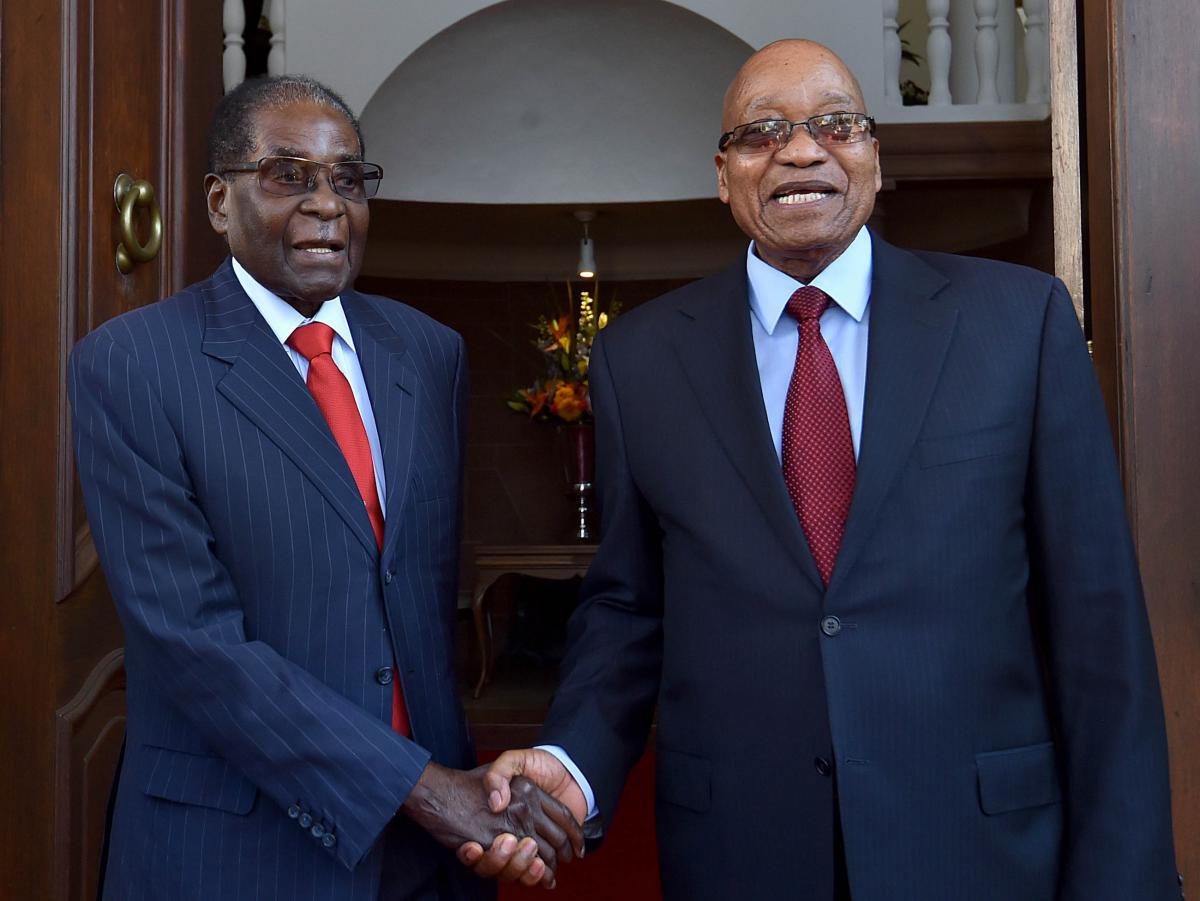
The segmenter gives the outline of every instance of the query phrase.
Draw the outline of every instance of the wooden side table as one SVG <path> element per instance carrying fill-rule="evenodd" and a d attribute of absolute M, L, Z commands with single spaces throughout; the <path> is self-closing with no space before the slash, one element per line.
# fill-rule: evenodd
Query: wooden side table
<path fill-rule="evenodd" d="M 594 556 L 597 546 L 593 544 L 563 544 L 514 546 L 482 545 L 477 547 L 475 553 L 476 582 L 472 600 L 472 609 L 481 661 L 481 671 L 473 694 L 478 700 L 491 676 L 492 661 L 492 623 L 485 602 L 494 583 L 503 575 L 512 574 L 551 579 L 565 579 L 584 575 Z"/>

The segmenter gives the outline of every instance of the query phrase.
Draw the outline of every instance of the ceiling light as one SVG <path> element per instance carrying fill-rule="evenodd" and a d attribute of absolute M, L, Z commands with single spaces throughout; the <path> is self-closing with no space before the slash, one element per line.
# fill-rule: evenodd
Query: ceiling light
<path fill-rule="evenodd" d="M 594 243 L 590 237 L 588 223 L 594 219 L 595 215 L 594 211 L 586 210 L 577 210 L 574 214 L 576 219 L 583 224 L 583 236 L 580 243 L 580 250 L 577 268 L 577 273 L 580 278 L 591 279 L 596 277 L 596 264 Z"/>

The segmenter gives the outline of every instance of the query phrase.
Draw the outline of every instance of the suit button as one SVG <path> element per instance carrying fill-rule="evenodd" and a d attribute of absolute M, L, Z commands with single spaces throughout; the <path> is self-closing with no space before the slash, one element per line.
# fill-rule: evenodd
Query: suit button
<path fill-rule="evenodd" d="M 842 631 L 842 624 L 838 617 L 831 615 L 823 618 L 820 624 L 821 631 L 828 637 L 835 637 Z"/>
<path fill-rule="evenodd" d="M 310 830 L 311 835 L 315 838 L 319 839 L 323 837 L 325 833 L 325 829 L 321 823 L 315 823 Z"/>
<path fill-rule="evenodd" d="M 831 763 L 825 758 L 819 756 L 814 759 L 814 766 L 818 774 L 826 777 L 830 776 L 832 769 Z"/>
<path fill-rule="evenodd" d="M 321 843 L 324 848 L 329 849 L 333 848 L 336 843 L 336 838 L 334 834 L 328 831 L 321 839 Z"/>
<path fill-rule="evenodd" d="M 375 674 L 375 678 L 378 683 L 383 686 L 390 685 L 393 680 L 393 669 L 389 666 L 383 666 L 378 669 Z"/>
<path fill-rule="evenodd" d="M 306 812 L 299 815 L 298 822 L 299 826 L 303 829 L 307 829 L 311 827 L 313 823 L 312 816 Z"/>
<path fill-rule="evenodd" d="M 292 819 L 297 819 L 300 814 L 300 809 L 298 805 L 293 804 L 293 805 L 289 807 L 287 811 L 287 815 Z"/>
<path fill-rule="evenodd" d="M 385 584 L 390 584 L 393 580 L 394 576 L 394 572 L 391 570 L 387 570 L 384 576 L 384 580 Z"/>

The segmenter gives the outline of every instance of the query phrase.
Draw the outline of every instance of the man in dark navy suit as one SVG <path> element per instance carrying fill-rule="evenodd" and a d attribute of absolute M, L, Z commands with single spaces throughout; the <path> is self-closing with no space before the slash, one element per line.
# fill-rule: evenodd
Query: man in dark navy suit
<path fill-rule="evenodd" d="M 467 365 L 460 336 L 401 303 L 353 291 L 368 232 L 368 204 L 383 173 L 365 160 L 357 121 L 339 97 L 310 79 L 290 76 L 242 85 L 221 101 L 210 133 L 209 216 L 232 254 L 211 278 L 161 302 L 109 321 L 79 343 L 71 358 L 70 380 L 79 466 L 92 531 L 125 631 L 129 713 L 103 893 L 105 899 L 321 899 L 463 901 L 495 894 L 446 851 L 471 838 L 513 852 L 528 882 L 553 882 L 553 870 L 582 840 L 571 813 L 527 782 L 515 817 L 489 812 L 472 752 L 452 666 Z"/>
<path fill-rule="evenodd" d="M 716 164 L 720 196 L 751 241 L 746 256 L 722 274 L 691 284 L 619 319 L 595 343 L 591 369 L 603 525 L 602 542 L 572 625 L 570 651 L 539 749 L 507 753 L 488 779 L 502 809 L 512 774 L 528 775 L 601 831 L 610 820 L 629 769 L 642 753 L 657 705 L 657 821 L 663 895 L 670 901 L 765 899 L 887 901 L 1161 901 L 1177 898 L 1163 719 L 1154 655 L 1103 406 L 1067 292 L 1057 279 L 1019 266 L 894 248 L 866 228 L 881 181 L 878 144 L 857 82 L 836 55 L 811 42 L 784 40 L 750 57 L 727 92 Z M 482 874 L 518 875 L 522 865 L 474 844 L 460 854 Z"/>

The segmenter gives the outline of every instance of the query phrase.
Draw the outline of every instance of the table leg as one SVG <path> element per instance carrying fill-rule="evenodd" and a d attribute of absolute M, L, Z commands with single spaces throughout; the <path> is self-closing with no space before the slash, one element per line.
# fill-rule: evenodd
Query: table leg
<path fill-rule="evenodd" d="M 472 696 L 477 700 L 481 695 L 490 677 L 491 661 L 491 637 L 488 619 L 484 606 L 486 596 L 495 580 L 494 576 L 478 583 L 472 602 L 473 615 L 477 641 L 480 653 L 480 673 Z"/>

